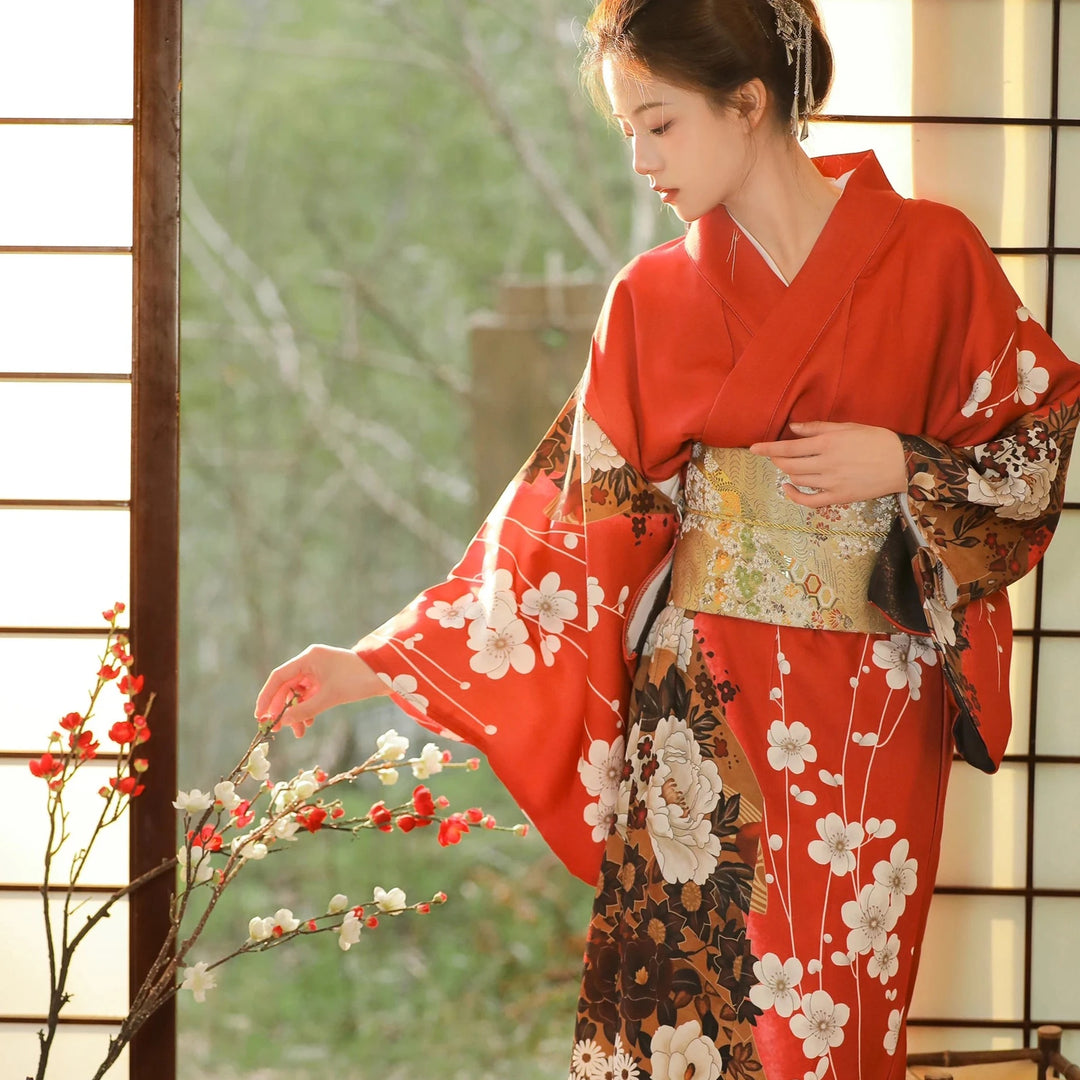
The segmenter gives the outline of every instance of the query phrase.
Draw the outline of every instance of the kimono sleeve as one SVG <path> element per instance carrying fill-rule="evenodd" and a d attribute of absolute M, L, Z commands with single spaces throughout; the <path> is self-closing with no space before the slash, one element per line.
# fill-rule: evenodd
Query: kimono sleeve
<path fill-rule="evenodd" d="M 1008 646 L 1012 623 L 1004 589 L 1035 567 L 1048 546 L 1062 509 L 1067 466 L 1080 410 L 1080 367 L 1070 362 L 1017 297 L 994 256 L 974 227 L 957 213 L 959 237 L 953 248 L 952 282 L 946 301 L 944 340 L 959 348 L 957 356 L 945 348 L 937 359 L 941 373 L 933 434 L 901 435 L 910 486 L 902 498 L 904 526 L 925 619 L 945 658 L 945 668 L 961 713 L 955 730 L 958 749 L 968 760 L 989 772 L 998 767 L 1009 731 Z"/>
<path fill-rule="evenodd" d="M 580 387 L 507 489 L 446 581 L 421 593 L 411 605 L 357 645 L 357 651 L 390 687 L 395 702 L 429 730 L 476 745 L 560 858 L 574 874 L 594 885 L 614 808 L 624 760 L 624 728 L 630 690 L 630 658 L 625 645 L 627 616 L 636 594 L 646 589 L 675 539 L 676 504 L 620 453 L 614 440 L 584 408 Z"/>

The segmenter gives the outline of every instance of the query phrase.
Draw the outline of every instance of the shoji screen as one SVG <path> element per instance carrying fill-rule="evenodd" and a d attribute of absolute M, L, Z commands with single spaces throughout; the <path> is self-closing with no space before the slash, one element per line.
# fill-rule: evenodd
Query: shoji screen
<path fill-rule="evenodd" d="M 837 55 L 838 77 L 828 120 L 814 126 L 811 153 L 873 148 L 900 193 L 943 200 L 961 207 L 980 227 L 1023 299 L 1073 359 L 1080 361 L 1080 0 L 820 0 Z M 1076 793 L 1080 788 L 1080 538 L 1080 469 L 1075 469 L 1057 539 L 1041 571 L 1012 590 L 1016 639 L 1013 668 L 1014 733 L 1006 765 L 990 778 L 958 762 L 953 771 L 940 873 L 911 1017 L 910 1050 L 1002 1048 L 1027 1044 L 1038 1023 L 1056 1021 L 1066 1028 L 1065 1053 L 1080 1057 L 1080 1000 L 1073 975 L 1080 961 L 1080 831 L 1076 827 Z"/>
<path fill-rule="evenodd" d="M 138 665 L 158 694 L 149 753 L 152 783 L 132 818 L 110 828 L 84 874 L 76 900 L 93 901 L 167 855 L 174 845 L 175 637 L 176 314 L 179 0 L 36 0 L 0 4 L 0 675 L 0 785 L 9 814 L 0 839 L 0 1057 L 5 1075 L 31 1076 L 37 1059 L 37 1033 L 48 1010 L 48 972 L 39 881 L 46 837 L 44 784 L 30 775 L 26 762 L 43 751 L 59 717 L 84 707 L 103 641 L 101 611 L 115 600 L 128 601 Z M 163 912 L 161 888 L 126 904 L 86 939 L 72 974 L 70 1002 L 50 1060 L 49 1077 L 88 1076 L 127 1007 L 129 980 L 160 942 Z M 52 871 L 60 888 L 113 765 L 103 752 L 66 797 L 73 838 Z M 156 1080 L 172 1076 L 172 1031 L 167 1014 L 157 1027 Z M 92 727 L 100 732 L 122 713 L 114 693 Z M 147 1052 L 142 1046 L 131 1053 L 130 1076 L 149 1075 Z M 129 1076 L 129 1062 L 122 1061 L 115 1075 Z"/>

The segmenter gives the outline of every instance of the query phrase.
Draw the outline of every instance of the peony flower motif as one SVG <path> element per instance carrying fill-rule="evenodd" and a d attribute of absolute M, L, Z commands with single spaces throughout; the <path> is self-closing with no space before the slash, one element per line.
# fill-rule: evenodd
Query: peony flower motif
<path fill-rule="evenodd" d="M 819 990 L 802 997 L 802 1012 L 792 1016 L 789 1021 L 792 1033 L 803 1041 L 803 1054 L 809 1058 L 821 1057 L 828 1054 L 830 1050 L 842 1044 L 844 1040 L 843 1028 L 850 1016 L 850 1007 L 842 1003 L 834 1003 L 832 997 L 825 991 Z"/>
<path fill-rule="evenodd" d="M 406 909 L 406 894 L 402 889 L 395 887 L 388 891 L 376 886 L 373 895 L 376 906 L 382 911 L 389 914 L 395 914 Z"/>
<path fill-rule="evenodd" d="M 604 603 L 605 593 L 596 577 L 590 576 L 587 580 L 587 606 L 588 610 L 587 623 L 588 630 L 592 631 L 599 622 L 599 607 Z"/>
<path fill-rule="evenodd" d="M 606 802 L 602 795 L 597 801 L 586 805 L 583 814 L 583 819 L 592 829 L 592 838 L 594 842 L 601 843 L 605 841 L 610 833 L 617 826 L 619 816 L 615 804 Z"/>
<path fill-rule="evenodd" d="M 788 726 L 778 719 L 771 724 L 768 734 L 769 748 L 767 756 L 770 765 L 777 771 L 787 770 L 798 775 L 804 772 L 806 762 L 813 762 L 817 760 L 817 750 L 810 742 L 812 732 L 802 723 L 797 721 Z"/>
<path fill-rule="evenodd" d="M 392 679 L 387 673 L 379 673 L 378 676 L 381 681 L 390 688 L 391 692 L 406 701 L 420 712 L 426 714 L 430 701 L 423 695 L 418 692 L 418 682 L 414 676 L 407 674 L 399 675 Z"/>
<path fill-rule="evenodd" d="M 561 582 L 560 575 L 553 571 L 544 576 L 538 589 L 528 589 L 522 594 L 521 611 L 525 614 L 538 619 L 542 629 L 549 634 L 559 634 L 564 631 L 566 622 L 574 620 L 578 614 L 576 595 L 572 590 L 560 588 Z"/>
<path fill-rule="evenodd" d="M 890 892 L 880 884 L 868 884 L 862 888 L 858 900 L 848 901 L 842 905 L 841 914 L 845 925 L 851 928 L 847 938 L 847 947 L 849 954 L 862 954 L 885 947 L 887 933 L 895 926 L 899 913 L 890 903 Z"/>
<path fill-rule="evenodd" d="M 906 634 L 895 634 L 887 640 L 876 640 L 873 647 L 873 661 L 876 666 L 885 669 L 887 685 L 894 690 L 908 689 L 910 695 L 913 700 L 919 700 L 922 670 L 916 659 L 916 653 L 912 635 Z"/>
<path fill-rule="evenodd" d="M 444 764 L 443 757 L 443 751 L 436 744 L 428 742 L 423 748 L 418 760 L 412 763 L 411 767 L 414 777 L 418 779 L 426 779 L 441 772 Z"/>
<path fill-rule="evenodd" d="M 994 506 L 996 515 L 1009 520 L 1027 520 L 1037 517 L 1049 506 L 1060 463 L 1060 451 L 1056 442 L 1040 422 L 1020 434 L 977 446 L 974 451 L 977 467 L 968 469 L 968 499 L 975 503 Z"/>
<path fill-rule="evenodd" d="M 702 756 L 700 747 L 686 721 L 673 715 L 659 721 L 653 737 L 656 768 L 651 775 L 644 795 L 647 808 L 646 824 L 662 876 L 668 883 L 681 883 L 692 880 L 700 886 L 715 869 L 721 849 L 720 839 L 712 830 L 711 816 L 722 795 L 722 783 L 716 764 Z"/>
<path fill-rule="evenodd" d="M 675 1028 L 665 1025 L 658 1028 L 652 1037 L 651 1048 L 651 1058 L 652 1080 L 682 1080 L 686 1077 L 692 1077 L 696 1080 L 721 1080 L 724 1070 L 722 1057 L 715 1043 L 704 1035 L 699 1020 L 690 1020 Z"/>
<path fill-rule="evenodd" d="M 962 416 L 967 417 L 973 416 L 983 402 L 989 397 L 992 390 L 992 377 L 990 371 L 984 369 L 976 378 L 968 398 L 961 410 Z"/>
<path fill-rule="evenodd" d="M 884 1048 L 891 1057 L 895 1054 L 899 1041 L 902 1025 L 903 1010 L 893 1010 L 890 1013 L 888 1021 L 888 1029 L 883 1041 Z"/>
<path fill-rule="evenodd" d="M 468 646 L 477 654 L 469 659 L 471 669 L 492 679 L 502 679 L 512 668 L 522 674 L 528 674 L 535 666 L 535 652 L 528 642 L 529 633 L 526 624 L 516 617 L 512 617 L 499 626 L 489 626 L 479 619 L 470 624 Z"/>
<path fill-rule="evenodd" d="M 253 942 L 259 942 L 267 940 L 273 937 L 274 921 L 272 917 L 263 918 L 256 916 L 249 921 L 248 928 L 249 940 Z"/>
<path fill-rule="evenodd" d="M 349 911 L 345 915 L 341 925 L 337 928 L 339 948 L 343 951 L 347 951 L 360 940 L 362 928 L 362 923 L 353 911 Z"/>
<path fill-rule="evenodd" d="M 646 651 L 664 650 L 675 654 L 678 668 L 687 670 L 692 654 L 693 644 L 693 622 L 685 616 L 682 610 L 673 606 L 667 606 L 657 619 L 650 637 L 651 647 L 647 647 Z"/>
<path fill-rule="evenodd" d="M 245 770 L 256 782 L 263 782 L 268 778 L 270 765 L 268 757 L 268 748 L 266 743 L 260 743 L 251 753 L 245 766 Z"/>
<path fill-rule="evenodd" d="M 195 1002 L 204 1003 L 206 992 L 217 987 L 216 976 L 208 970 L 208 963 L 200 961 L 194 965 L 188 967 L 180 989 L 192 991 Z"/>
<path fill-rule="evenodd" d="M 918 860 L 908 857 L 909 845 L 908 840 L 902 839 L 896 842 L 891 851 L 889 861 L 882 860 L 875 865 L 873 873 L 876 882 L 888 890 L 891 898 L 891 905 L 896 911 L 898 917 L 905 910 L 906 898 L 915 892 L 917 885 Z"/>
<path fill-rule="evenodd" d="M 186 813 L 193 813 L 209 809 L 213 804 L 213 797 L 196 788 L 189 792 L 179 791 L 177 799 L 172 802 L 173 807 Z"/>
<path fill-rule="evenodd" d="M 878 977 L 882 985 L 886 984 L 889 978 L 897 974 L 898 968 L 898 957 L 900 949 L 900 942 L 897 934 L 892 934 L 882 947 L 875 949 L 868 963 L 868 974 L 872 977 Z"/>
<path fill-rule="evenodd" d="M 749 996 L 754 1005 L 763 1010 L 774 1008 L 779 1016 L 787 1018 L 799 1007 L 800 998 L 796 988 L 803 977 L 803 966 L 797 958 L 790 958 L 782 964 L 777 953 L 768 953 L 754 964 L 753 971 L 758 983 L 751 988 Z"/>
<path fill-rule="evenodd" d="M 338 893 L 333 896 L 328 904 L 327 913 L 331 915 L 339 914 L 346 910 L 349 906 L 348 899 L 345 894 Z"/>
<path fill-rule="evenodd" d="M 579 761 L 577 767 L 581 781 L 591 796 L 599 796 L 604 802 L 615 803 L 625 761 L 625 745 L 623 736 L 619 736 L 609 743 L 603 740 L 594 740 L 590 743 L 587 760 L 583 756 Z"/>
<path fill-rule="evenodd" d="M 230 781 L 220 781 L 213 789 L 215 802 L 220 804 L 226 812 L 230 813 L 244 800 L 235 792 L 235 785 Z"/>
<path fill-rule="evenodd" d="M 597 1072 L 598 1066 L 602 1067 L 606 1062 L 606 1058 L 601 1047 L 592 1040 L 582 1040 L 576 1042 L 572 1052 L 571 1067 L 574 1076 L 583 1080 L 590 1080 Z"/>
<path fill-rule="evenodd" d="M 1017 350 L 1017 386 L 1013 396 L 1013 402 L 1021 402 L 1025 405 L 1030 406 L 1035 404 L 1038 396 L 1046 392 L 1049 384 L 1049 374 L 1048 369 L 1037 366 L 1037 359 L 1034 353 L 1028 350 Z"/>
<path fill-rule="evenodd" d="M 376 741 L 376 756 L 385 761 L 392 762 L 401 760 L 408 751 L 409 739 L 398 734 L 395 729 L 391 728 L 379 736 Z"/>
<path fill-rule="evenodd" d="M 832 872 L 841 877 L 855 868 L 856 862 L 853 851 L 861 845 L 865 835 L 862 825 L 857 822 L 847 824 L 835 813 L 830 813 L 823 819 L 818 819 L 816 827 L 821 839 L 812 841 L 808 846 L 808 853 L 813 860 L 822 865 L 831 864 Z"/>
<path fill-rule="evenodd" d="M 433 602 L 426 612 L 426 617 L 437 620 L 441 628 L 464 629 L 466 622 L 484 616 L 483 608 L 471 591 L 451 603 L 439 600 Z"/>
<path fill-rule="evenodd" d="M 581 463 L 582 481 L 588 484 L 596 473 L 611 471 L 625 465 L 625 459 L 618 454 L 610 440 L 596 422 L 588 414 L 582 413 L 575 431 Z"/>

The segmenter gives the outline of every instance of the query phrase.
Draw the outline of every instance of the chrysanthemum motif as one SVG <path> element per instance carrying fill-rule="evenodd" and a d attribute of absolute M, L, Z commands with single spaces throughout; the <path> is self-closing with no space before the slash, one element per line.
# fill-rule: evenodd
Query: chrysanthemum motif
<path fill-rule="evenodd" d="M 774 1008 L 779 1016 L 787 1018 L 798 1008 L 800 999 L 797 989 L 803 975 L 803 966 L 797 958 L 791 958 L 782 964 L 777 954 L 769 953 L 754 964 L 753 971 L 758 983 L 750 989 L 750 1000 L 760 1009 Z"/>
<path fill-rule="evenodd" d="M 792 1033 L 803 1041 L 803 1052 L 807 1058 L 817 1058 L 828 1054 L 829 1050 L 842 1044 L 844 1040 L 843 1028 L 850 1016 L 850 1008 L 846 1004 L 833 1002 L 832 998 L 827 992 L 820 990 L 802 997 L 802 1012 L 792 1016 L 789 1022 Z"/>
<path fill-rule="evenodd" d="M 787 770 L 793 773 L 800 774 L 804 772 L 806 762 L 813 762 L 817 760 L 817 749 L 810 743 L 811 732 L 803 723 L 796 721 L 789 726 L 777 719 L 772 723 L 768 732 L 769 749 L 767 753 L 769 764 L 777 771 Z"/>
<path fill-rule="evenodd" d="M 850 954 L 860 954 L 883 948 L 886 943 L 886 935 L 895 925 L 898 915 L 896 908 L 890 906 L 890 891 L 880 884 L 864 885 L 857 901 L 849 901 L 843 904 L 841 914 L 845 925 L 851 928 L 847 938 L 847 947 Z"/>
<path fill-rule="evenodd" d="M 853 852 L 862 844 L 865 836 L 862 825 L 856 821 L 846 825 L 842 818 L 835 813 L 830 813 L 825 818 L 817 820 L 816 827 L 821 839 L 812 841 L 808 846 L 808 852 L 812 860 L 822 865 L 831 865 L 832 872 L 840 877 L 855 869 L 856 860 Z"/>
<path fill-rule="evenodd" d="M 908 857 L 909 844 L 906 839 L 901 839 L 894 844 L 888 861 L 882 860 L 876 864 L 873 870 L 875 881 L 890 891 L 891 906 L 897 911 L 897 915 L 902 914 L 906 905 L 906 898 L 915 892 L 917 885 L 918 860 Z"/>
<path fill-rule="evenodd" d="M 572 1052 L 571 1064 L 572 1076 L 577 1080 L 592 1080 L 597 1064 L 605 1061 L 606 1057 L 601 1047 L 594 1040 L 581 1040 L 576 1042 Z"/>

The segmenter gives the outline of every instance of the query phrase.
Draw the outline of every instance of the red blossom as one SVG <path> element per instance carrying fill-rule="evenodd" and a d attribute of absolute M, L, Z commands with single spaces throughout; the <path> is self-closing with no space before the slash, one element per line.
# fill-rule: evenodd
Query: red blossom
<path fill-rule="evenodd" d="M 55 759 L 51 753 L 46 753 L 39 759 L 33 760 L 29 762 L 29 768 L 32 774 L 36 777 L 49 779 L 62 771 L 63 767 L 62 761 Z"/>
<path fill-rule="evenodd" d="M 104 681 L 109 681 L 115 679 L 119 674 L 119 669 L 111 667 L 107 665 L 103 665 L 97 673 L 98 677 Z"/>
<path fill-rule="evenodd" d="M 124 612 L 127 606 L 122 602 L 117 602 L 113 605 L 113 609 L 119 614 Z"/>
<path fill-rule="evenodd" d="M 441 904 L 447 902 L 447 894 L 441 890 L 437 892 L 433 898 L 433 902 Z"/>
<path fill-rule="evenodd" d="M 313 806 L 304 808 L 296 814 L 296 820 L 311 833 L 314 833 L 321 829 L 327 816 L 327 812 L 323 807 Z"/>
<path fill-rule="evenodd" d="M 429 818 L 434 817 L 436 808 L 434 800 L 429 789 L 424 785 L 418 785 L 414 790 L 412 797 L 413 806 L 419 816 Z"/>
<path fill-rule="evenodd" d="M 320 769 L 315 769 L 315 778 L 317 782 L 321 784 L 327 782 L 325 781 L 329 778 L 327 773 Z"/>
<path fill-rule="evenodd" d="M 375 928 L 379 925 L 379 921 L 376 916 L 372 915 L 366 921 L 366 926 L 370 928 Z"/>
<path fill-rule="evenodd" d="M 214 826 L 208 824 L 203 827 L 198 837 L 192 838 L 194 834 L 188 834 L 192 841 L 193 846 L 199 846 L 203 848 L 207 851 L 215 852 L 221 849 L 223 840 L 222 835 L 216 832 Z"/>
<path fill-rule="evenodd" d="M 476 771 L 480 768 L 480 759 L 475 757 L 467 760 L 466 764 L 469 770 Z"/>
<path fill-rule="evenodd" d="M 129 701 L 124 704 L 123 708 L 125 713 L 130 716 L 136 712 L 136 706 L 133 702 Z"/>
<path fill-rule="evenodd" d="M 274 925 L 272 932 L 274 937 L 278 938 L 282 937 L 284 932 L 283 928 L 279 925 Z"/>
<path fill-rule="evenodd" d="M 109 609 L 102 612 L 102 617 L 106 622 L 111 623 L 115 620 L 117 612 L 113 609 Z"/>
<path fill-rule="evenodd" d="M 483 826 L 488 829 L 494 829 L 496 826 L 496 820 L 493 815 L 487 814 L 482 822 Z"/>
<path fill-rule="evenodd" d="M 331 812 L 332 819 L 339 819 L 344 816 L 346 812 L 344 808 L 340 806 L 336 806 Z"/>
<path fill-rule="evenodd" d="M 64 729 L 70 731 L 74 731 L 83 724 L 84 718 L 77 712 L 72 712 L 65 715 L 59 722 L 60 726 Z"/>
<path fill-rule="evenodd" d="M 317 925 L 315 920 L 311 919 L 306 923 L 308 931 L 317 931 Z"/>
<path fill-rule="evenodd" d="M 392 814 L 383 801 L 379 801 L 372 806 L 368 812 L 368 817 L 376 827 L 385 832 L 391 831 L 393 818 Z"/>
<path fill-rule="evenodd" d="M 468 809 L 465 813 L 465 815 L 470 824 L 478 824 L 482 822 L 485 815 L 481 808 L 474 807 Z"/>
<path fill-rule="evenodd" d="M 109 739 L 120 745 L 124 745 L 134 741 L 136 734 L 136 730 L 133 724 L 128 721 L 118 721 L 111 726 L 108 735 Z"/>
<path fill-rule="evenodd" d="M 468 823 L 463 815 L 456 812 L 441 822 L 438 835 L 438 841 L 441 846 L 448 846 L 459 843 L 463 834 L 470 831 Z"/>
<path fill-rule="evenodd" d="M 233 809 L 232 813 L 235 818 L 236 827 L 243 828 L 250 824 L 254 816 L 251 806 L 250 800 L 244 800 Z"/>
<path fill-rule="evenodd" d="M 149 767 L 149 762 L 146 758 L 132 759 L 132 766 L 137 773 L 143 773 L 147 771 Z"/>
<path fill-rule="evenodd" d="M 447 808 L 450 804 L 449 798 L 444 795 L 440 795 L 435 800 L 435 805 L 440 808 Z"/>
<path fill-rule="evenodd" d="M 407 814 L 402 814 L 397 820 L 398 827 L 404 832 L 408 833 L 417 826 L 418 822 L 414 816 Z"/>
<path fill-rule="evenodd" d="M 144 681 L 144 675 L 134 676 L 127 674 L 120 681 L 118 685 L 119 691 L 132 697 L 137 695 L 142 692 Z"/>
<path fill-rule="evenodd" d="M 122 795 L 126 795 L 135 798 L 142 794 L 145 789 L 144 785 L 138 783 L 137 777 L 129 775 L 121 778 L 110 778 L 109 785 Z"/>
<path fill-rule="evenodd" d="M 445 764 L 452 762 L 452 752 L 449 750 L 444 750 L 442 756 L 442 762 Z"/>
<path fill-rule="evenodd" d="M 94 737 L 91 731 L 87 730 L 80 733 L 72 731 L 69 737 L 69 744 L 76 752 L 81 760 L 91 760 L 96 757 L 100 744 L 93 741 Z"/>
<path fill-rule="evenodd" d="M 421 914 L 427 914 L 431 911 L 430 903 L 422 902 L 416 906 L 416 911 Z"/>

